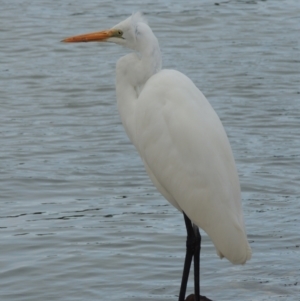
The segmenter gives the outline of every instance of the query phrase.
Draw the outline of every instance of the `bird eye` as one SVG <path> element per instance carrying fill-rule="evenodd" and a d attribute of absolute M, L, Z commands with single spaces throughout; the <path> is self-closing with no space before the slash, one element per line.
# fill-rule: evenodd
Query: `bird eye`
<path fill-rule="evenodd" d="M 121 37 L 123 34 L 122 30 L 118 30 L 118 33 Z"/>

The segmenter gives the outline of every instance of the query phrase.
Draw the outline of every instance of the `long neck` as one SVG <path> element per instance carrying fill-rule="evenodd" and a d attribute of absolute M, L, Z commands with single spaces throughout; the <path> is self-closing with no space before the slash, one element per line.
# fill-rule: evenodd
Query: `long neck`
<path fill-rule="evenodd" d="M 151 40 L 148 35 L 147 41 L 143 43 L 143 47 L 140 48 L 138 53 L 131 53 L 123 57 L 118 61 L 116 69 L 116 89 L 118 110 L 124 127 L 128 136 L 133 144 L 136 146 L 135 135 L 135 115 L 137 102 L 140 94 L 149 78 L 159 71 L 161 70 L 161 55 L 158 42 L 151 30 Z"/>

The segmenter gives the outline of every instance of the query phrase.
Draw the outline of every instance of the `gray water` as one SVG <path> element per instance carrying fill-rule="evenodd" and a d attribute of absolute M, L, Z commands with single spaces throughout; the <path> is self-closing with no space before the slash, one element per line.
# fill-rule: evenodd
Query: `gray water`
<path fill-rule="evenodd" d="M 116 24 L 138 10 L 144 11 L 161 45 L 165 68 L 174 68 L 188 75 L 208 98 L 220 117 L 229 136 L 240 176 L 244 212 L 249 239 L 254 257 L 244 266 L 234 266 L 227 261 L 218 258 L 210 240 L 204 233 L 201 257 L 201 292 L 214 300 L 279 300 L 300 301 L 300 289 L 300 194 L 299 119 L 300 99 L 300 4 L 299 0 L 245 1 L 143 1 L 137 6 L 134 1 L 98 1 L 2 0 L 0 12 L 0 121 L 1 193 L 0 234 L 0 301 L 93 300 L 177 300 L 185 250 L 185 230 L 182 216 L 155 189 L 146 175 L 141 161 L 122 128 L 116 106 L 114 85 L 115 61 L 127 51 L 115 45 L 84 44 L 68 45 L 59 42 L 63 37 L 107 28 Z M 192 280 L 187 293 L 192 292 Z"/>

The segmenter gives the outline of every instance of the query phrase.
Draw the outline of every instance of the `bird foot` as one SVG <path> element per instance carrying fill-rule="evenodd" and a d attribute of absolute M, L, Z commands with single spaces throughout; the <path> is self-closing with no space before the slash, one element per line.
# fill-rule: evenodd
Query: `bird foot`
<path fill-rule="evenodd" d="M 190 294 L 185 300 L 186 301 L 195 301 L 195 296 L 194 294 Z M 210 299 L 205 296 L 200 296 L 202 295 L 198 296 L 201 298 L 198 300 L 203 301 L 214 301 Z"/>

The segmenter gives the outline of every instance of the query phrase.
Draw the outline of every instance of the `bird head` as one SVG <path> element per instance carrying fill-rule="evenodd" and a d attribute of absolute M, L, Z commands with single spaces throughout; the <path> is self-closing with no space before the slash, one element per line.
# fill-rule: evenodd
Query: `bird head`
<path fill-rule="evenodd" d="M 138 47 L 141 41 L 140 41 L 144 36 L 144 31 L 151 30 L 142 14 L 139 12 L 134 14 L 125 20 L 116 25 L 109 29 L 101 31 L 84 34 L 68 37 L 61 41 L 64 42 L 69 43 L 86 42 L 108 42 L 115 43 L 134 50 L 139 50 Z"/>

